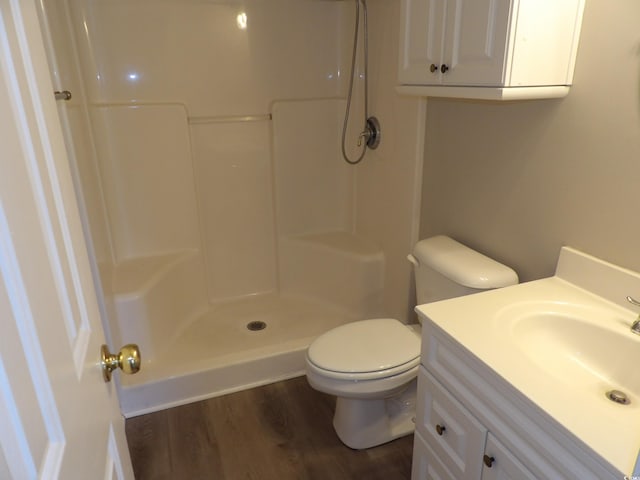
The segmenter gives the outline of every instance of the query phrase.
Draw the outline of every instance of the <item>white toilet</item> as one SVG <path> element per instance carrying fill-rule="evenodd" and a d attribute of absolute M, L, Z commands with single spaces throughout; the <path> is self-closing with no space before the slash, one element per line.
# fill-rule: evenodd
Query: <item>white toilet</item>
<path fill-rule="evenodd" d="M 363 449 L 382 444 L 413 432 L 415 411 L 416 379 L 420 361 L 420 326 L 406 325 L 395 319 L 382 318 L 353 322 L 333 329 L 319 336 L 309 347 L 306 358 L 306 376 L 313 389 L 337 396 L 333 425 L 338 436 L 344 444 L 355 449 Z M 414 265 L 417 301 L 421 304 L 511 285 L 518 283 L 517 274 L 511 269 L 445 236 L 436 236 L 417 243 L 409 259 Z"/>

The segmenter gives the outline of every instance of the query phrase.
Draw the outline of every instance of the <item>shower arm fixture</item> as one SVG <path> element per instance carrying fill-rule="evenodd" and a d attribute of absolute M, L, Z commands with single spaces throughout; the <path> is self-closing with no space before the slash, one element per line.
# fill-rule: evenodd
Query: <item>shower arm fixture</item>
<path fill-rule="evenodd" d="M 380 126 L 379 122 L 377 118 L 373 116 L 367 118 L 365 128 L 359 135 L 357 143 L 358 147 L 362 146 L 363 140 L 367 147 L 371 149 L 377 148 L 380 142 Z"/>
<path fill-rule="evenodd" d="M 378 147 L 380 142 L 381 137 L 380 124 L 376 117 L 368 115 L 368 37 L 367 8 L 365 0 L 355 0 L 356 4 L 356 19 L 354 31 L 354 36 L 351 69 L 348 94 L 342 133 L 342 154 L 345 161 L 352 165 L 360 163 L 365 155 L 367 148 L 374 149 Z M 362 3 L 363 9 L 364 37 L 364 114 L 365 122 L 364 127 L 358 138 L 357 145 L 363 149 L 355 160 L 350 159 L 346 151 L 346 133 L 349 117 L 354 84 L 355 66 L 357 54 L 358 37 L 360 20 L 360 3 Z"/>

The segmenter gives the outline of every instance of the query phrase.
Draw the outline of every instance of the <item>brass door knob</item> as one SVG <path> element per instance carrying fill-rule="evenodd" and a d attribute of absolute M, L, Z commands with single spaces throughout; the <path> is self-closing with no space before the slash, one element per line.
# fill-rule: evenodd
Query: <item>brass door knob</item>
<path fill-rule="evenodd" d="M 101 364 L 104 382 L 108 382 L 111 380 L 111 374 L 115 369 L 120 368 L 124 373 L 131 374 L 135 374 L 140 370 L 141 358 L 138 345 L 132 344 L 124 345 L 117 354 L 111 354 L 106 344 L 101 346 Z"/>
<path fill-rule="evenodd" d="M 446 430 L 446 427 L 443 425 L 437 424 L 435 428 L 436 428 L 436 433 L 437 431 L 438 435 L 442 436 Z"/>
<path fill-rule="evenodd" d="M 492 468 L 495 458 L 492 456 L 486 455 L 486 453 L 483 457 L 483 461 L 485 465 L 489 468 Z"/>
<path fill-rule="evenodd" d="M 445 65 L 447 64 L 442 64 L 442 66 L 440 68 L 441 73 L 444 74 L 449 70 L 449 66 Z"/>
<path fill-rule="evenodd" d="M 438 68 L 438 66 L 432 63 L 429 68 L 430 72 L 432 73 L 437 72 Z"/>

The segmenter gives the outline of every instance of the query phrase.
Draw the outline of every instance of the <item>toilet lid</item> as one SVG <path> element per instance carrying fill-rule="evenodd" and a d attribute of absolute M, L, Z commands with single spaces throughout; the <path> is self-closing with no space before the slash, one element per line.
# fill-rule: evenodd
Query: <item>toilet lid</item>
<path fill-rule="evenodd" d="M 308 358 L 315 366 L 328 371 L 347 373 L 362 373 L 386 370 L 411 362 L 420 356 L 420 340 L 417 335 L 398 320 L 384 318 L 353 322 L 333 329 L 317 338 L 310 346 L 308 350 Z"/>

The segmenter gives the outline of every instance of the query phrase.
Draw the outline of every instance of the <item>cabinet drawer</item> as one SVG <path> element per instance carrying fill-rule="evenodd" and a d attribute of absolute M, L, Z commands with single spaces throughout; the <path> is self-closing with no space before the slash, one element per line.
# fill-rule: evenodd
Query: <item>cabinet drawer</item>
<path fill-rule="evenodd" d="M 490 466 L 484 465 L 483 467 L 482 480 L 535 480 L 536 478 L 511 452 L 490 433 L 487 436 L 485 452 L 486 456 L 494 460 L 489 462 Z"/>
<path fill-rule="evenodd" d="M 457 480 L 474 479 L 480 478 L 487 430 L 447 391 L 421 366 L 418 378 L 417 409 L 416 429 L 436 455 Z"/>
<path fill-rule="evenodd" d="M 415 433 L 414 438 L 413 456 L 411 480 L 457 480 L 437 458 L 433 451 L 419 433 Z"/>

